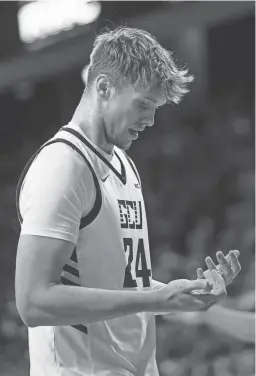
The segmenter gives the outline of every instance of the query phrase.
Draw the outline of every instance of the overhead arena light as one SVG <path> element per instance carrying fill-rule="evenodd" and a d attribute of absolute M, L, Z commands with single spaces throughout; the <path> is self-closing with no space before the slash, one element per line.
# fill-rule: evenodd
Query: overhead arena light
<path fill-rule="evenodd" d="M 20 37 L 24 43 L 31 43 L 39 39 L 45 38 L 52 35 L 55 35 L 65 30 L 71 30 L 76 26 L 89 24 L 95 21 L 98 17 L 101 11 L 101 6 L 99 2 L 95 1 L 73 0 L 53 0 L 49 1 L 40 1 L 27 3 L 21 7 L 18 13 L 18 22 Z"/>

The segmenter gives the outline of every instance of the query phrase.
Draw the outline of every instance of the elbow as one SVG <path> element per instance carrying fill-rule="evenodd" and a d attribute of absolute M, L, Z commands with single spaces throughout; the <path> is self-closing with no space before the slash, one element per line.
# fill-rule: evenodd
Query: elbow
<path fill-rule="evenodd" d="M 30 328 L 33 328 L 39 326 L 35 321 L 36 320 L 32 320 L 34 319 L 28 316 L 21 316 L 20 314 L 21 319 L 26 326 Z"/>
<path fill-rule="evenodd" d="M 16 305 L 17 311 L 22 321 L 26 326 L 31 328 L 39 326 L 38 320 L 36 317 L 35 313 L 36 311 L 34 307 L 30 301 L 30 303 L 24 299 L 20 299 L 16 297 Z"/>
<path fill-rule="evenodd" d="M 18 307 L 18 306 L 16 303 L 18 313 L 22 321 L 26 326 L 31 328 L 39 326 L 36 319 L 34 315 L 32 315 L 31 310 L 26 307 Z"/>
<path fill-rule="evenodd" d="M 37 319 L 33 316 L 29 314 L 28 314 L 22 319 L 24 323 L 27 327 L 32 328 L 39 326 L 39 323 Z"/>
<path fill-rule="evenodd" d="M 50 289 L 43 289 L 32 289 L 25 293 L 24 291 L 20 294 L 16 293 L 16 305 L 18 313 L 21 319 L 26 326 L 32 328 L 40 326 L 52 326 L 56 322 L 55 317 L 50 308 L 51 304 L 51 298 L 49 303 L 47 292 Z"/>

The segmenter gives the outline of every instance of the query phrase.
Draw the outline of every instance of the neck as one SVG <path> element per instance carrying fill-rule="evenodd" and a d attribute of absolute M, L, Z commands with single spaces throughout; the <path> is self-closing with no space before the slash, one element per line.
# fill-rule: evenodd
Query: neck
<path fill-rule="evenodd" d="M 109 144 L 106 138 L 104 125 L 104 121 L 100 113 L 98 106 L 94 102 L 92 97 L 83 95 L 79 104 L 76 109 L 71 121 L 75 123 L 93 143 L 105 152 L 111 155 L 113 151 L 113 145 Z"/>

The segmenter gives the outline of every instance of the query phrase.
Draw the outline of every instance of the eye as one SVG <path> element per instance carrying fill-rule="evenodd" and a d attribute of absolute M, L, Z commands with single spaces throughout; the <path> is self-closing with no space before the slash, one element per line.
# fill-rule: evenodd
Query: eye
<path fill-rule="evenodd" d="M 144 107 L 148 107 L 149 105 L 149 101 L 145 100 L 141 100 L 143 101 L 140 101 L 140 106 Z"/>

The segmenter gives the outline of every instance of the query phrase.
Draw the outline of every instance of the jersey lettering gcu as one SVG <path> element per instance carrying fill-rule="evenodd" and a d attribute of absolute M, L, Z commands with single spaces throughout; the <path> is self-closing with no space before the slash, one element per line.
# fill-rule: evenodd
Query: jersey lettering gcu
<path fill-rule="evenodd" d="M 32 163 L 36 163 L 36 157 L 43 148 L 52 143 L 59 142 L 65 143 L 83 158 L 85 165 L 89 168 L 93 178 L 94 186 L 94 202 L 89 212 L 81 220 L 78 239 L 74 250 L 69 260 L 63 268 L 61 279 L 62 284 L 104 289 L 151 290 L 151 284 L 152 278 L 146 215 L 139 177 L 133 163 L 123 151 L 115 147 L 113 160 L 111 164 L 103 155 L 85 136 L 75 124 L 70 124 L 60 129 L 53 138 L 41 147 L 33 156 L 22 173 L 17 190 L 17 207 L 19 218 L 22 225 L 22 215 L 19 208 L 19 199 L 22 186 L 27 173 Z M 86 325 L 82 324 L 70 326 L 42 327 L 29 328 L 29 348 L 30 352 L 31 376 L 117 376 L 121 375 L 154 376 L 158 375 L 155 357 L 155 314 L 146 312 L 142 312 Z"/>

